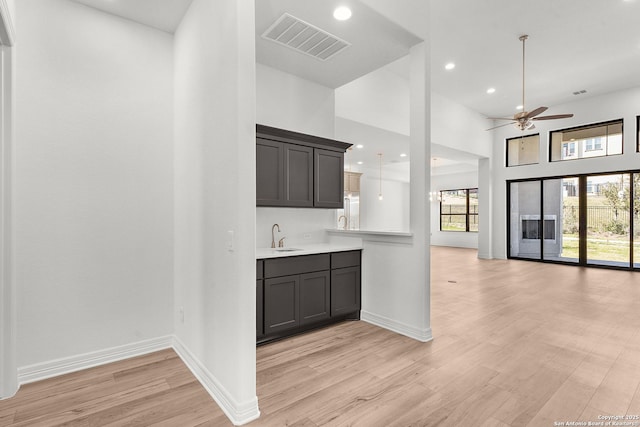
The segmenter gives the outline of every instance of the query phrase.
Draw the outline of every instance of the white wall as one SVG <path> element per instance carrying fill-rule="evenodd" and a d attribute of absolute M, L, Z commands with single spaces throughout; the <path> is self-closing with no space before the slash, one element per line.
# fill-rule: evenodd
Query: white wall
<path fill-rule="evenodd" d="M 3 45 L 9 46 L 13 45 L 15 41 L 15 4 L 14 0 L 0 0 L 0 45 L 5 44 Z"/>
<path fill-rule="evenodd" d="M 433 123 L 431 135 L 431 142 L 476 155 L 482 157 L 490 157 L 492 153 L 492 134 L 484 130 L 491 126 L 489 121 L 482 115 L 462 105 L 448 99 L 432 91 L 431 98 L 431 119 Z"/>
<path fill-rule="evenodd" d="M 334 90 L 321 85 L 261 64 L 256 64 L 256 115 L 257 123 L 270 126 L 327 138 L 334 138 L 335 102 Z"/>
<path fill-rule="evenodd" d="M 428 71 L 429 67 L 429 43 L 427 41 L 412 48 L 410 56 L 410 149 L 411 153 L 410 168 L 410 231 L 414 234 L 410 237 L 392 237 L 373 234 L 361 236 L 363 247 L 362 274 L 362 319 L 372 323 L 406 335 L 421 341 L 428 341 L 432 339 L 432 332 L 430 326 L 430 295 L 429 272 L 430 268 L 429 243 L 429 212 L 426 197 L 430 187 L 429 165 L 430 151 L 429 137 L 430 133 L 430 92 Z M 429 16 L 422 16 L 427 22 Z M 386 6 L 393 9 L 392 4 Z M 342 241 L 348 240 L 342 236 Z"/>
<path fill-rule="evenodd" d="M 194 0 L 175 35 L 175 306 L 175 329 L 182 351 L 197 368 L 201 380 L 233 422 L 241 424 L 259 416 L 256 393 L 255 322 L 255 96 L 254 7 L 253 0 Z M 230 239 L 229 232 L 233 232 L 233 247 L 229 249 Z M 184 322 L 179 313 L 180 307 L 184 309 Z"/>
<path fill-rule="evenodd" d="M 478 248 L 478 233 L 472 232 L 454 232 L 440 231 L 440 204 L 437 202 L 431 202 L 431 244 L 437 246 L 448 246 L 470 248 Z M 433 191 L 451 190 L 457 189 L 474 188 L 478 187 L 478 172 L 463 173 L 440 175 L 432 175 L 431 180 L 431 184 Z"/>
<path fill-rule="evenodd" d="M 389 131 L 404 135 L 410 135 L 410 94 L 409 81 L 385 67 L 383 67 L 336 89 L 336 116 L 362 123 Z"/>
<path fill-rule="evenodd" d="M 257 123 L 322 137 L 334 138 L 335 130 L 335 105 L 334 90 L 258 63 L 256 69 L 256 115 Z M 258 207 L 256 211 L 256 247 L 269 247 L 271 243 L 271 227 L 277 222 L 281 227 L 280 237 L 286 236 L 285 245 L 292 246 L 299 244 L 322 243 L 326 238 L 324 230 L 328 228 L 335 228 L 335 209 L 298 209 L 266 208 Z"/>
<path fill-rule="evenodd" d="M 360 228 L 364 230 L 393 231 L 409 232 L 410 228 L 410 186 L 409 182 L 393 180 L 383 180 L 382 184 L 383 200 L 378 199 L 380 183 L 376 173 L 364 173 L 361 177 L 360 208 Z"/>
<path fill-rule="evenodd" d="M 492 234 L 493 258 L 506 258 L 506 180 L 535 177 L 558 176 L 613 171 L 638 170 L 640 163 L 640 154 L 636 152 L 636 117 L 639 113 L 637 106 L 640 104 L 640 87 L 552 107 L 548 110 L 548 114 L 573 113 L 574 118 L 541 122 L 536 122 L 536 132 L 540 132 L 540 164 L 505 168 L 505 140 L 518 135 L 519 131 L 511 127 L 498 128 L 493 132 L 492 189 L 493 194 L 492 207 Z M 559 162 L 548 162 L 548 139 L 549 131 L 611 120 L 624 118 L 624 155 Z"/>
<path fill-rule="evenodd" d="M 13 48 L 3 44 L 0 36 L 0 400 L 14 395 L 18 388 L 18 382 L 16 352 L 16 297 L 17 291 L 13 275 L 13 224 L 12 220 L 13 206 L 12 185 L 14 138 L 14 74 L 15 65 Z M 1 9 L 0 33 L 8 34 L 8 26 L 13 26 L 13 9 Z"/>
<path fill-rule="evenodd" d="M 17 64 L 15 180 L 15 274 L 18 291 L 18 362 L 20 367 L 171 334 L 172 296 L 172 40 L 170 35 L 95 10 L 68 0 L 24 0 L 17 3 L 18 25 L 21 29 Z"/>
<path fill-rule="evenodd" d="M 267 248 L 271 246 L 272 238 L 272 228 L 274 224 L 278 224 L 281 230 L 279 234 L 275 229 L 274 236 L 276 246 L 281 238 L 285 237 L 284 244 L 287 248 L 307 244 L 324 243 L 327 238 L 325 230 L 329 228 L 336 228 L 336 209 L 286 208 L 280 208 L 261 207 L 257 209 L 256 222 L 256 248 Z"/>

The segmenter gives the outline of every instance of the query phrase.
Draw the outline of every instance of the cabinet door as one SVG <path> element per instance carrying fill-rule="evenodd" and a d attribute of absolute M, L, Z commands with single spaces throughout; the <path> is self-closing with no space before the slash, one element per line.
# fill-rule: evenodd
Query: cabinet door
<path fill-rule="evenodd" d="M 256 206 L 280 206 L 284 205 L 285 193 L 284 156 L 284 148 L 282 143 L 258 138 L 256 144 Z"/>
<path fill-rule="evenodd" d="M 360 310 L 360 266 L 355 267 L 343 268 L 331 271 L 331 316 L 336 316 L 351 313 Z"/>
<path fill-rule="evenodd" d="M 264 280 L 256 280 L 256 337 L 258 338 L 264 336 L 264 314 L 263 307 L 264 299 L 263 292 Z"/>
<path fill-rule="evenodd" d="M 285 182 L 285 199 L 284 203 L 286 206 L 301 207 L 313 207 L 313 199 L 314 195 L 313 191 L 313 148 L 300 146 L 291 144 L 283 144 L 284 148 Z"/>
<path fill-rule="evenodd" d="M 322 208 L 343 208 L 344 204 L 344 153 L 319 149 L 315 149 L 314 153 L 315 161 L 315 176 L 314 199 L 314 206 Z"/>
<path fill-rule="evenodd" d="M 300 324 L 299 303 L 300 276 L 288 276 L 264 280 L 264 332 L 267 334 L 295 327 Z"/>
<path fill-rule="evenodd" d="M 300 319 L 302 325 L 329 318 L 330 316 L 330 271 L 324 271 L 307 274 L 300 275 Z"/>

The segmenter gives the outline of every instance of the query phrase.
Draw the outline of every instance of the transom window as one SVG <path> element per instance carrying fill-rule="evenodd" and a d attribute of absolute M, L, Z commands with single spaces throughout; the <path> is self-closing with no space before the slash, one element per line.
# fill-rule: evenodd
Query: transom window
<path fill-rule="evenodd" d="M 578 127 L 550 132 L 550 161 L 560 161 L 623 154 L 623 121 L 622 119 L 609 122 Z"/>
<path fill-rule="evenodd" d="M 540 137 L 538 133 L 534 135 L 523 136 L 506 139 L 507 159 L 507 167 L 532 164 L 539 164 L 539 147 Z"/>

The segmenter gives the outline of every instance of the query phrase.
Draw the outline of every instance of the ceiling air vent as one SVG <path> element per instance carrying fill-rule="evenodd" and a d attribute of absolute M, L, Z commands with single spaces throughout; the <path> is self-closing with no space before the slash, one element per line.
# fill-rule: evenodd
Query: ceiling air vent
<path fill-rule="evenodd" d="M 300 52 L 324 61 L 332 57 L 349 46 L 349 43 L 331 34 L 286 13 L 263 33 L 262 37 L 271 40 Z"/>

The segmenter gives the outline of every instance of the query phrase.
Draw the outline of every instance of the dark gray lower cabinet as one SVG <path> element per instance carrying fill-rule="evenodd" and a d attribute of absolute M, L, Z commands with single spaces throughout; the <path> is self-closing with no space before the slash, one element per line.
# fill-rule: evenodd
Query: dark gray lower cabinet
<path fill-rule="evenodd" d="M 267 279 L 265 280 L 264 289 L 264 324 L 265 334 L 268 334 L 296 327 L 300 324 L 299 299 L 300 279 L 299 275 Z"/>
<path fill-rule="evenodd" d="M 307 324 L 326 319 L 330 317 L 330 271 L 319 272 L 306 274 L 300 276 L 300 310 L 301 324 Z"/>
<path fill-rule="evenodd" d="M 328 324 L 349 319 L 359 319 L 360 307 L 360 250 L 267 259 L 258 261 L 258 277 L 265 279 L 257 281 L 257 342 L 263 343 Z"/>
<path fill-rule="evenodd" d="M 331 275 L 331 316 L 335 316 L 356 311 L 360 309 L 361 298 L 360 293 L 360 266 L 332 270 Z"/>
<path fill-rule="evenodd" d="M 264 329 L 263 296 L 263 292 L 264 280 L 257 280 L 256 283 L 256 336 L 259 338 L 264 335 Z"/>
<path fill-rule="evenodd" d="M 263 294 L 264 286 L 263 274 L 264 268 L 264 260 L 257 260 L 256 265 L 256 330 L 256 334 L 257 338 L 261 338 L 264 334 L 264 323 L 263 304 L 264 298 Z"/>

